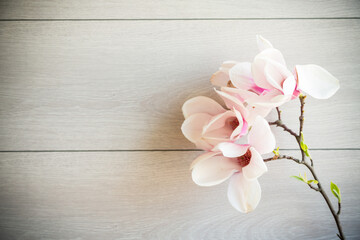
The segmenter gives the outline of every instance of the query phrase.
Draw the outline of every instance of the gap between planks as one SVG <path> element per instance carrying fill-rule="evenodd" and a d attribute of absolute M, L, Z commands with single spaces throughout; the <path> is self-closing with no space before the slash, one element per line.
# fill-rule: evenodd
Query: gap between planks
<path fill-rule="evenodd" d="M 96 150 L 1 150 L 0 153 L 36 153 L 47 152 L 51 153 L 52 152 L 56 153 L 59 152 L 59 153 L 66 152 L 190 152 L 194 151 L 195 152 L 200 152 L 204 150 L 198 149 L 130 149 L 126 150 L 124 149 L 104 150 L 98 149 Z M 356 151 L 360 150 L 360 148 L 314 148 L 309 150 L 313 151 Z M 295 151 L 300 149 L 290 148 L 284 148 L 280 150 L 289 151 Z"/>
<path fill-rule="evenodd" d="M 312 17 L 307 18 L 298 17 L 294 18 L 119 18 L 91 19 L 0 19 L 0 22 L 12 22 L 25 21 L 29 22 L 33 21 L 36 22 L 40 21 L 43 22 L 50 21 L 54 22 L 59 21 L 59 22 L 68 21 L 219 21 L 226 20 L 233 21 L 240 20 L 238 21 L 245 20 L 252 20 L 256 21 L 261 20 L 313 20 L 353 20 L 360 19 L 360 17 L 322 17 L 318 18 Z"/>

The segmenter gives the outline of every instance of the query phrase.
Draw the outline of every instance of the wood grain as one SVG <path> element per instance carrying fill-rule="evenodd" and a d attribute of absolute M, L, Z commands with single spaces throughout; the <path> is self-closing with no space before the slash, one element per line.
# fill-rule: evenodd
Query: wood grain
<path fill-rule="evenodd" d="M 345 1 L 337 0 L 319 0 L 315 1 L 307 0 L 298 1 L 292 0 L 288 1 L 274 0 L 263 1 L 259 0 L 250 1 L 246 0 L 232 0 L 228 1 L 220 0 L 205 1 L 207 0 L 193 1 L 189 0 L 181 1 L 158 0 L 150 1 L 135 0 L 131 1 L 101 0 L 54 0 L 50 1 L 42 0 L 33 1 L 19 0 L 4 0 L 0 2 L 0 18 L 3 19 L 108 19 L 154 19 L 163 18 L 167 19 L 180 18 L 186 19 L 191 18 L 277 18 L 332 17 L 359 17 L 360 2 L 356 0 L 349 0 Z"/>
<path fill-rule="evenodd" d="M 249 61 L 257 54 L 255 35 L 259 32 L 272 41 L 274 45 L 283 51 L 289 65 L 311 63 L 320 64 L 340 79 L 341 88 L 334 97 L 326 102 L 309 98 L 306 107 L 305 137 L 310 148 L 358 148 L 360 128 L 358 121 L 360 117 L 359 104 L 360 53 L 357 42 L 360 37 L 360 20 L 285 20 L 281 21 L 181 21 L 79 22 L 0 22 L 0 29 L 0 104 L 0 150 L 27 150 L 162 149 L 190 149 L 195 147 L 181 135 L 180 127 L 183 120 L 181 109 L 182 103 L 191 97 L 199 95 L 215 96 L 209 81 L 211 74 L 216 71 L 222 61 L 228 60 Z M 283 108 L 285 122 L 295 129 L 298 125 L 298 102 L 294 101 Z M 280 148 L 294 148 L 297 144 L 281 131 L 276 130 Z M 274 119 L 275 113 L 268 118 Z"/>
<path fill-rule="evenodd" d="M 304 184 L 288 177 L 306 171 L 295 163 L 284 160 L 268 163 L 269 171 L 259 179 L 263 189 L 261 203 L 255 211 L 248 214 L 240 214 L 229 205 L 226 195 L 227 183 L 207 188 L 196 186 L 191 179 L 188 165 L 200 152 L 103 152 L 99 153 L 0 153 L 0 239 L 176 239 L 250 239 L 291 239 L 335 239 L 336 229 L 330 213 L 320 195 L 309 188 Z M 314 151 L 313 155 L 319 176 L 326 187 L 331 179 L 340 186 L 343 198 L 342 220 L 348 239 L 360 239 L 359 203 L 360 197 L 359 177 L 360 163 L 358 157 L 359 151 Z M 296 155 L 296 151 L 286 151 L 287 154 Z"/>

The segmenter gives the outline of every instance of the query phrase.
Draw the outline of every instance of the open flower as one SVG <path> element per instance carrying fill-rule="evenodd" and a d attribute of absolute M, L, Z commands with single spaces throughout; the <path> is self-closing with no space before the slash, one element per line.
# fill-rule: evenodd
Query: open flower
<path fill-rule="evenodd" d="M 228 198 L 233 207 L 242 212 L 246 213 L 255 209 L 259 202 L 261 197 L 261 189 L 257 178 L 268 170 L 261 156 L 263 154 L 271 152 L 275 147 L 275 139 L 266 120 L 260 117 L 257 117 L 248 135 L 248 144 L 238 144 L 230 142 L 224 142 L 219 144 L 215 149 L 219 151 L 205 153 L 199 156 L 191 165 L 192 173 L 192 178 L 195 183 L 201 186 L 211 186 L 219 184 L 230 178 L 228 190 Z"/>
<path fill-rule="evenodd" d="M 246 62 L 241 63 L 231 62 L 225 62 L 222 66 L 219 71 L 214 74 L 211 81 L 214 85 L 221 86 L 221 90 L 236 97 L 247 104 L 253 107 L 260 107 L 264 109 L 277 107 L 290 100 L 298 96 L 301 91 L 319 99 L 325 99 L 331 97 L 339 88 L 339 84 L 338 80 L 323 68 L 314 64 L 306 65 L 296 65 L 292 73 L 287 67 L 283 55 L 278 49 L 273 48 L 272 44 L 261 36 L 257 36 L 257 42 L 260 52 L 254 59 L 252 63 Z M 231 82 L 224 85 L 226 79 Z"/>
<path fill-rule="evenodd" d="M 207 97 L 200 96 L 191 99 L 185 102 L 182 108 L 185 119 L 184 123 L 182 125 L 181 129 L 185 137 L 199 148 L 210 151 L 219 143 L 229 141 L 233 141 L 237 139 L 241 136 L 247 133 L 248 125 L 240 111 L 245 112 L 245 109 L 241 102 L 239 106 L 230 108 L 233 110 L 227 110 L 215 101 Z"/>

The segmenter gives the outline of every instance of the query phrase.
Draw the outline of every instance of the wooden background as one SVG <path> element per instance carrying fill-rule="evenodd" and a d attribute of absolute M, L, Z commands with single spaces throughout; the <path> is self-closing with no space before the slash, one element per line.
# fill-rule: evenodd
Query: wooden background
<path fill-rule="evenodd" d="M 360 165 L 359 126 L 360 32 L 360 0 L 288 1 L 273 0 L 261 1 L 240 0 L 235 1 L 205 0 L 198 1 L 138 0 L 131 1 L 67 0 L 46 1 L 2 0 L 0 6 L 0 239 L 77 239 L 324 239 L 335 239 L 336 228 L 329 211 L 320 195 L 288 177 L 306 171 L 294 163 L 283 161 L 268 163 L 269 171 L 260 180 L 263 191 L 261 202 L 256 211 L 246 214 L 237 213 L 229 204 L 226 195 L 227 183 L 209 188 L 198 187 L 191 180 L 189 165 L 200 152 L 181 135 L 180 128 L 182 121 L 181 106 L 186 99 L 199 95 L 214 96 L 208 79 L 224 60 L 250 61 L 257 52 L 255 34 L 262 34 L 284 53 L 288 65 L 312 63 L 323 66 L 340 79 L 341 87 L 337 94 L 327 101 L 308 98 L 306 107 L 305 136 L 312 153 L 320 179 L 328 186 L 331 179 L 341 187 L 343 198 L 343 211 L 341 217 L 347 239 L 360 239 Z M 295 142 L 282 131 L 274 129 L 282 153 L 298 155 Z M 292 127 L 297 127 L 298 102 L 294 101 L 283 108 L 285 121 Z M 272 120 L 276 117 L 272 113 L 268 120 Z"/>

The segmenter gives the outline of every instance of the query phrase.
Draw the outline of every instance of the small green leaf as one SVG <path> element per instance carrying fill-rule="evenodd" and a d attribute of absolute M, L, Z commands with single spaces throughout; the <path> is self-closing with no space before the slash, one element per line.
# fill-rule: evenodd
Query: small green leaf
<path fill-rule="evenodd" d="M 341 195 L 339 187 L 335 184 L 336 183 L 331 182 L 330 187 L 331 191 L 338 200 L 339 203 L 341 203 Z"/>
<path fill-rule="evenodd" d="M 300 181 L 305 182 L 307 182 L 300 176 L 301 177 L 296 176 L 290 176 Z"/>
<path fill-rule="evenodd" d="M 302 132 L 301 133 L 300 146 L 301 148 L 304 152 L 307 157 L 310 157 L 308 146 L 305 144 L 304 140 L 304 136 Z"/>
<path fill-rule="evenodd" d="M 299 142 L 304 143 L 304 137 L 303 132 L 300 133 L 301 141 Z"/>
<path fill-rule="evenodd" d="M 307 181 L 308 184 L 315 183 L 313 184 L 318 184 L 318 181 L 316 180 L 311 180 Z"/>
<path fill-rule="evenodd" d="M 275 156 L 279 156 L 279 148 L 278 146 L 276 150 L 273 150 L 273 152 Z"/>

